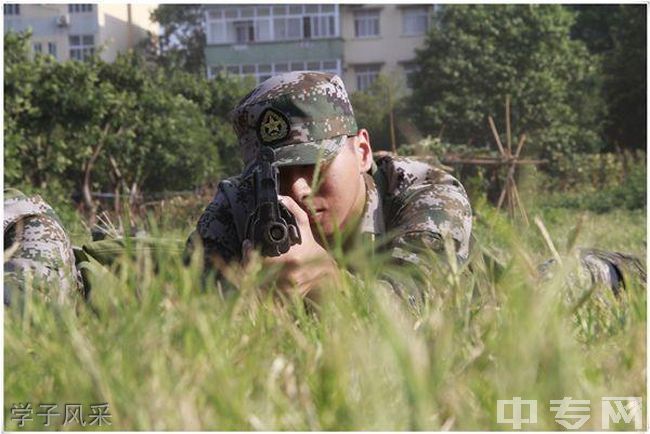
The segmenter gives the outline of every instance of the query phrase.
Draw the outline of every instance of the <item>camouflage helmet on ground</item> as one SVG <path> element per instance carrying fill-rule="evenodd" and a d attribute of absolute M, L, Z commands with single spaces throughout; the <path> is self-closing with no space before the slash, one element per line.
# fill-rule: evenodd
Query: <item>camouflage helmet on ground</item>
<path fill-rule="evenodd" d="M 243 98 L 231 114 L 234 129 L 238 137 L 244 161 L 247 165 L 256 159 L 262 146 L 268 146 L 274 149 L 277 166 L 314 164 L 320 159 L 327 160 L 336 155 L 348 136 L 357 134 L 357 126 L 352 107 L 342 80 L 335 74 L 310 71 L 296 71 L 275 76 L 265 81 Z"/>

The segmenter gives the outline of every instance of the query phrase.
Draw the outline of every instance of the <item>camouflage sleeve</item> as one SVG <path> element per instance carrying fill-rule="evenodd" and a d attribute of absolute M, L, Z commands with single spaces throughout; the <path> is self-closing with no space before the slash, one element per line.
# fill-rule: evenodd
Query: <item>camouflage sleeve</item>
<path fill-rule="evenodd" d="M 388 227 L 395 235 L 392 245 L 394 256 L 407 260 L 423 249 L 431 250 L 440 253 L 444 253 L 444 238 L 448 236 L 453 240 L 458 261 L 464 262 L 468 259 L 472 224 L 472 213 L 470 203 L 463 186 L 451 175 L 426 163 L 410 160 L 401 166 L 397 163 L 392 182 L 394 190 L 391 206 L 393 210 L 391 219 L 388 223 Z"/>
<path fill-rule="evenodd" d="M 596 286 L 601 286 L 609 289 L 617 296 L 622 290 L 636 283 L 645 286 L 647 274 L 645 266 L 641 260 L 633 255 L 617 252 L 594 249 L 579 249 L 578 254 L 579 258 L 577 270 L 567 276 L 567 284 L 574 289 L 586 289 Z M 558 268 L 558 264 L 553 258 L 537 267 L 543 279 L 550 279 Z"/>
<path fill-rule="evenodd" d="M 56 217 L 47 213 L 41 213 L 24 217 L 5 228 L 4 301 L 8 306 L 11 302 L 12 294 L 17 290 L 25 291 L 26 285 L 30 284 L 38 289 L 47 293 L 58 289 L 58 300 L 63 301 L 68 297 L 71 291 L 77 291 L 79 283 L 72 248 L 68 236 Z"/>
<path fill-rule="evenodd" d="M 188 240 L 185 257 L 188 258 L 198 245 L 202 245 L 204 256 L 204 272 L 215 272 L 217 277 L 221 279 L 220 267 L 233 261 L 239 261 L 241 257 L 241 243 L 238 236 L 232 210 L 227 196 L 220 190 L 199 219 L 195 230 Z"/>
<path fill-rule="evenodd" d="M 470 203 L 463 186 L 450 174 L 427 163 L 409 159 L 400 161 L 395 161 L 393 170 L 387 172 L 388 190 L 391 194 L 389 218 L 387 228 L 394 236 L 389 246 L 393 261 L 400 265 L 411 263 L 412 267 L 393 267 L 392 272 L 385 272 L 382 278 L 383 283 L 391 287 L 414 308 L 418 305 L 422 298 L 424 289 L 428 284 L 428 277 L 434 272 L 430 259 L 447 259 L 445 251 L 445 238 L 449 237 L 453 242 L 457 260 L 461 263 L 468 261 L 472 226 L 472 213 Z"/>

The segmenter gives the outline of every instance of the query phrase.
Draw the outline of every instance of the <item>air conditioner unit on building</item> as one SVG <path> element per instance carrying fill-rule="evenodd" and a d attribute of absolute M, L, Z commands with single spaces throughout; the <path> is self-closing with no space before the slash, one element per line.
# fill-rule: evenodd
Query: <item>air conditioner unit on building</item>
<path fill-rule="evenodd" d="M 58 27 L 68 27 L 70 24 L 70 19 L 69 15 L 65 14 L 58 16 L 56 22 Z"/>

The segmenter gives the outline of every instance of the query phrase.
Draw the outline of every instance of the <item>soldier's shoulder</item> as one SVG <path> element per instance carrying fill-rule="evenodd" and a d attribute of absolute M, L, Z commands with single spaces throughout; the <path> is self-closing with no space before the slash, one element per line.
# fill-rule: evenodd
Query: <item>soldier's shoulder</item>
<path fill-rule="evenodd" d="M 452 184 L 460 186 L 460 183 L 449 172 L 449 168 L 441 165 L 436 157 L 422 156 L 399 156 L 392 153 L 379 151 L 373 154 L 377 170 L 383 174 L 387 182 L 388 190 L 392 192 L 403 191 L 414 185 L 425 183 L 430 184 Z"/>
<path fill-rule="evenodd" d="M 78 284 L 74 257 L 69 238 L 52 207 L 48 204 L 38 195 L 27 196 L 18 190 L 4 190 L 4 214 L 3 218 L 5 242 L 5 246 L 12 246 L 5 253 L 5 284 L 12 288 L 9 292 L 5 291 L 5 304 L 9 304 L 10 294 L 14 289 L 24 289 L 27 282 L 26 272 L 48 288 L 54 284 L 65 290 L 75 288 Z"/>
<path fill-rule="evenodd" d="M 19 221 L 30 217 L 31 222 L 41 222 L 44 224 L 51 224 L 52 221 L 59 225 L 59 220 L 57 215 L 53 208 L 42 199 L 40 195 L 35 195 L 27 196 L 18 189 L 4 189 L 4 204 L 3 227 L 5 231 Z"/>
<path fill-rule="evenodd" d="M 216 238 L 224 235 L 224 231 L 231 231 L 235 221 L 239 219 L 245 219 L 246 204 L 250 201 L 252 192 L 252 187 L 246 177 L 242 175 L 237 175 L 225 179 L 220 182 L 214 196 L 201 215 L 197 224 L 197 231 L 202 238 Z"/>

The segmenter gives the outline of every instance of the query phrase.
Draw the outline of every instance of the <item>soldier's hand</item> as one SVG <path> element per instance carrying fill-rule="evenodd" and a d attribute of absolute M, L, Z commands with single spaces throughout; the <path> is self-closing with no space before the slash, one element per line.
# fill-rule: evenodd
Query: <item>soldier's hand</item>
<path fill-rule="evenodd" d="M 250 262 L 252 258 L 253 252 L 254 251 L 253 244 L 250 240 L 246 239 L 242 242 L 241 250 L 242 252 L 241 260 L 240 262 L 243 267 L 247 267 Z"/>
<path fill-rule="evenodd" d="M 292 245 L 288 252 L 277 257 L 270 257 L 264 258 L 264 263 L 268 265 L 281 265 L 280 274 L 277 282 L 280 288 L 286 290 L 297 289 L 301 295 L 311 298 L 317 298 L 317 292 L 313 291 L 324 278 L 334 278 L 338 275 L 336 263 L 326 250 L 317 242 L 312 233 L 307 213 L 289 196 L 279 196 L 280 200 L 295 217 L 302 239 L 302 243 Z"/>

